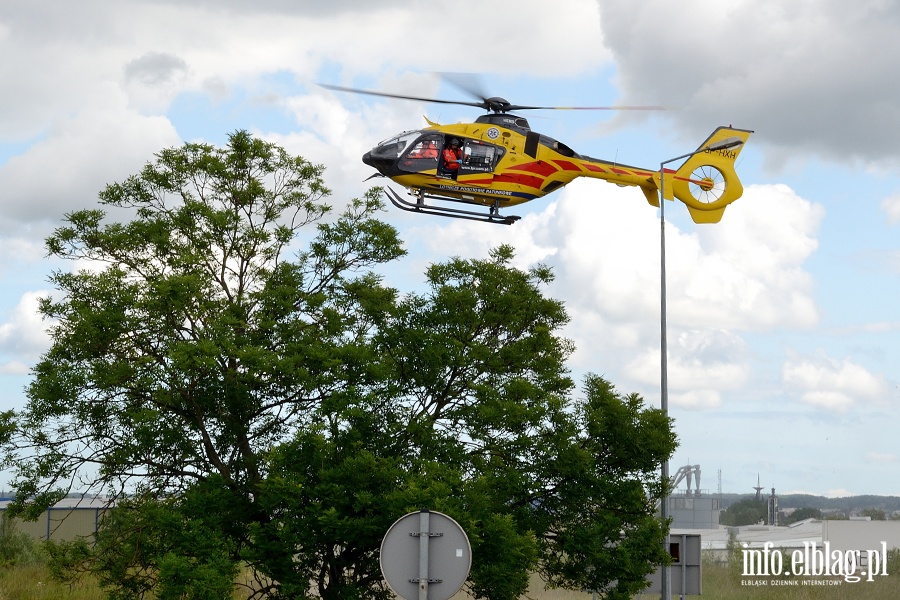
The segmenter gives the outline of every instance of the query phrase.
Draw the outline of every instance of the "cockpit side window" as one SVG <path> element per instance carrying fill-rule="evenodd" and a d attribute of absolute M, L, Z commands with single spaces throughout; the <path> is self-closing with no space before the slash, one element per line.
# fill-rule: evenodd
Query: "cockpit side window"
<path fill-rule="evenodd" d="M 398 166 L 401 170 L 413 172 L 423 171 L 437 168 L 440 149 L 443 143 L 440 134 L 426 134 L 409 145 L 407 150 Z"/>

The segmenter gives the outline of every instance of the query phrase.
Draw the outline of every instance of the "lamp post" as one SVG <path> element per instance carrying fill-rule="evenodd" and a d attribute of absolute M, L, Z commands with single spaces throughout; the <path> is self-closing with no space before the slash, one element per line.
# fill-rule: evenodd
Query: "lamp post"
<path fill-rule="evenodd" d="M 660 209 L 660 251 L 661 263 L 660 278 L 661 286 L 660 319 L 661 370 L 660 375 L 661 401 L 661 410 L 668 418 L 668 384 L 667 361 L 667 319 L 666 286 L 665 218 L 664 210 L 665 202 L 664 181 L 665 165 L 677 161 L 689 158 L 699 153 L 723 150 L 738 146 L 744 143 L 740 138 L 730 137 L 683 155 L 663 161 L 660 165 L 659 205 Z M 661 600 L 671 600 L 671 571 L 667 564 L 663 569 L 661 575 Z M 669 518 L 668 491 L 661 497 L 660 508 L 661 518 L 665 523 Z M 669 480 L 669 466 L 668 459 L 664 459 L 661 469 L 662 484 L 667 485 Z M 669 535 L 667 530 L 665 541 L 665 550 L 669 551 Z"/>

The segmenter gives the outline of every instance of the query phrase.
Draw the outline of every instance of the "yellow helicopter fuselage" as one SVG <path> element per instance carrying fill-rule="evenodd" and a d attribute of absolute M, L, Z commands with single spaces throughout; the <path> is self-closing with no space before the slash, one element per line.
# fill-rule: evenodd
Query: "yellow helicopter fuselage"
<path fill-rule="evenodd" d="M 508 114 L 484 115 L 474 123 L 442 125 L 429 121 L 429 128 L 402 134 L 381 144 L 362 159 L 415 196 L 493 207 L 494 211 L 542 197 L 566 185 L 579 176 L 600 179 L 622 186 L 639 187 L 649 203 L 658 206 L 660 183 L 660 171 L 618 164 L 581 155 L 564 144 L 530 129 L 525 119 Z M 733 167 L 738 149 L 712 152 L 699 151 L 689 157 L 678 171 L 666 170 L 665 199 L 677 198 L 686 204 L 696 222 L 717 222 L 727 205 L 742 195 L 742 188 Z M 739 139 L 742 144 L 753 132 L 721 126 L 701 145 L 701 149 L 725 139 Z M 460 142 L 463 154 L 459 169 L 452 172 L 446 169 L 442 152 L 452 139 Z"/>

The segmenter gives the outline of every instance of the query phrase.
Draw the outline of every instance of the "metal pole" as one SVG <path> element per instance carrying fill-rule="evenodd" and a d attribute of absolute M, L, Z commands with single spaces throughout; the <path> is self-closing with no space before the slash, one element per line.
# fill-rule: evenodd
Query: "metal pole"
<path fill-rule="evenodd" d="M 668 387 L 667 364 L 667 323 L 666 282 L 665 219 L 664 208 L 665 204 L 664 181 L 664 169 L 665 161 L 660 166 L 660 254 L 661 258 L 660 277 L 661 290 L 660 309 L 661 370 L 660 375 L 661 397 L 661 409 L 664 415 L 668 418 Z M 669 478 L 669 468 L 668 457 L 663 462 L 661 469 L 661 477 L 664 488 L 660 506 L 661 518 L 667 528 L 664 543 L 665 552 L 669 551 L 670 541 L 667 523 L 669 516 L 668 493 L 666 489 Z M 669 566 L 664 564 L 661 576 L 661 600 L 671 600 L 671 575 Z"/>
<path fill-rule="evenodd" d="M 419 567 L 418 571 L 419 585 L 419 600 L 428 600 L 429 574 L 429 552 L 430 530 L 430 514 L 428 510 L 420 510 L 419 543 Z"/>
<path fill-rule="evenodd" d="M 668 417 L 668 385 L 667 362 L 667 323 L 665 217 L 664 209 L 665 203 L 664 180 L 664 173 L 666 164 L 691 157 L 701 152 L 716 151 L 738 146 L 744 143 L 740 138 L 731 137 L 698 149 L 692 152 L 667 160 L 660 163 L 660 183 L 659 188 L 660 204 L 660 255 L 661 259 L 660 274 L 661 291 L 660 310 L 660 336 L 661 358 L 660 380 L 661 396 L 660 405 L 664 416 Z M 671 571 L 669 565 L 664 565 L 661 574 L 661 600 L 671 600 Z M 661 520 L 665 523 L 669 518 L 668 492 L 665 488 L 660 503 Z M 664 488 L 669 484 L 669 462 L 667 457 L 661 467 L 661 477 Z M 666 553 L 670 552 L 670 538 L 668 529 L 664 540 Z"/>

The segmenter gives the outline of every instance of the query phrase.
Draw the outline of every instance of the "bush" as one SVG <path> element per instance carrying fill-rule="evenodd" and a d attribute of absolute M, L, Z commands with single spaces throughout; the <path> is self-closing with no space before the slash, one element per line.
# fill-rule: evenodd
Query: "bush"
<path fill-rule="evenodd" d="M 887 553 L 887 572 L 889 576 L 896 576 L 900 575 L 900 548 L 890 548 Z"/>
<path fill-rule="evenodd" d="M 44 564 L 46 558 L 41 543 L 25 533 L 17 530 L 14 523 L 6 519 L 4 514 L 0 521 L 0 567 L 18 565 Z"/>

